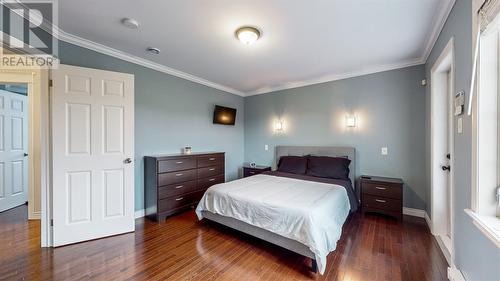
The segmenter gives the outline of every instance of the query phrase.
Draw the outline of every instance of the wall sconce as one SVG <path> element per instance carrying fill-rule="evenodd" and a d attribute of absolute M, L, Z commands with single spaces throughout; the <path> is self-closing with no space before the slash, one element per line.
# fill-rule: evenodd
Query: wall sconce
<path fill-rule="evenodd" d="M 348 115 L 347 117 L 346 115 L 346 127 L 352 127 L 350 128 L 356 127 L 357 124 L 356 123 L 357 119 L 356 121 L 356 116 L 352 115 Z"/>
<path fill-rule="evenodd" d="M 275 123 L 275 124 L 274 128 L 276 132 L 280 133 L 284 131 L 284 125 L 282 120 L 277 120 Z"/>

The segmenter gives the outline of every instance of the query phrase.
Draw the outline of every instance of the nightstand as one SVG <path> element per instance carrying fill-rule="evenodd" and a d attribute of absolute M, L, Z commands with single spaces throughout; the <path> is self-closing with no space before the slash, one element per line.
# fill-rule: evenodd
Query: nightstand
<path fill-rule="evenodd" d="M 252 167 L 249 165 L 244 165 L 243 168 L 243 177 L 247 177 L 262 173 L 266 171 L 271 171 L 271 167 L 267 166 L 261 166 L 257 165 Z"/>
<path fill-rule="evenodd" d="M 402 220 L 403 197 L 403 180 L 398 178 L 392 178 L 373 176 L 360 176 L 361 190 L 361 199 L 362 213 L 371 212 L 383 214 L 395 217 L 399 220 Z"/>

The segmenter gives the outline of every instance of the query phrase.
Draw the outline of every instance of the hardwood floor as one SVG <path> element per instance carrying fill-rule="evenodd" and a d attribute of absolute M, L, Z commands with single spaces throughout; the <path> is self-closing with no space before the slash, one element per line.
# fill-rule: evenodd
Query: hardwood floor
<path fill-rule="evenodd" d="M 401 224 L 392 219 L 369 214 L 365 215 L 356 214 L 344 225 L 342 237 L 335 251 L 328 256 L 328 265 L 324 276 L 310 272 L 311 261 L 294 253 L 214 223 L 197 221 L 193 210 L 167 219 L 166 223 L 157 223 L 142 219 L 136 219 L 136 232 L 53 249 L 40 249 L 40 222 L 26 220 L 27 209 L 25 205 L 0 214 L 0 280 L 343 280 L 347 281 L 364 280 L 447 280 L 446 275 L 447 264 L 423 219 L 406 216 Z"/>

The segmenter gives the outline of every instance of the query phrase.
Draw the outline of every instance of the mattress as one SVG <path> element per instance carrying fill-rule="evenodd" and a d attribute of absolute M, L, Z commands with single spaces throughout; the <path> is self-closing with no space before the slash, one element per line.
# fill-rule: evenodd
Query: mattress
<path fill-rule="evenodd" d="M 219 215 L 233 218 L 303 244 L 309 248 L 314 255 L 318 266 L 318 270 L 322 275 L 326 268 L 326 259 L 328 254 L 335 249 L 342 232 L 342 226 L 351 210 L 351 205 L 346 187 L 338 184 L 329 183 L 286 177 L 282 175 L 262 174 L 212 186 L 206 192 L 196 208 L 196 212 L 199 219 L 203 218 L 202 212 L 206 211 Z"/>

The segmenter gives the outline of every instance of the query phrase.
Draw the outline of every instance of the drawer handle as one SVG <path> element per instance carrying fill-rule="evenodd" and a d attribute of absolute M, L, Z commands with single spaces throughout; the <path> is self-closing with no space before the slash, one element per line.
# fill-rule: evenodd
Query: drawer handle
<path fill-rule="evenodd" d="M 386 203 L 386 200 L 376 199 L 374 200 L 377 202 L 382 203 Z"/>
<path fill-rule="evenodd" d="M 182 161 L 177 161 L 176 164 L 182 164 L 184 162 Z"/>
<path fill-rule="evenodd" d="M 216 169 L 214 168 L 210 168 L 209 171 L 214 171 Z"/>
<path fill-rule="evenodd" d="M 174 200 L 179 201 L 183 200 L 183 197 L 181 197 Z"/>
<path fill-rule="evenodd" d="M 179 185 L 181 186 L 176 186 L 175 189 L 179 189 L 183 187 L 183 185 Z"/>
<path fill-rule="evenodd" d="M 217 158 L 209 158 L 209 161 L 213 161 Z"/>
<path fill-rule="evenodd" d="M 379 186 L 375 187 L 376 189 L 381 190 L 385 190 L 388 188 L 382 187 L 377 187 Z"/>
<path fill-rule="evenodd" d="M 215 178 L 212 178 L 208 180 L 210 181 L 210 182 L 215 180 Z"/>
<path fill-rule="evenodd" d="M 255 174 L 256 173 L 252 171 L 248 172 L 251 174 Z"/>
<path fill-rule="evenodd" d="M 176 174 L 176 176 L 182 176 L 183 174 L 184 173 L 180 173 Z"/>

